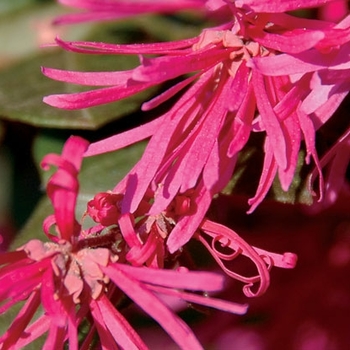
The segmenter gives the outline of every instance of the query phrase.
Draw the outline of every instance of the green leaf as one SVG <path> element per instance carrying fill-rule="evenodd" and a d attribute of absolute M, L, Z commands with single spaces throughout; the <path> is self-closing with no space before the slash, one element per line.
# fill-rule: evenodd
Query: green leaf
<path fill-rule="evenodd" d="M 58 82 L 43 76 L 40 70 L 40 66 L 79 71 L 113 71 L 130 69 L 138 65 L 138 57 L 121 55 L 91 55 L 77 54 L 58 49 L 49 48 L 44 50 L 39 54 L 32 56 L 0 73 L 0 115 L 4 119 L 21 122 L 41 127 L 79 129 L 96 129 L 110 122 L 139 109 L 141 104 L 154 94 L 155 89 L 151 89 L 121 101 L 78 111 L 69 111 L 61 110 L 45 105 L 42 101 L 43 96 L 60 93 L 69 93 L 90 90 L 90 87 L 84 87 Z M 84 40 L 125 43 L 172 40 L 198 33 L 198 27 L 185 25 L 180 21 L 171 17 L 150 16 L 121 21 L 116 23 L 91 26 L 90 35 L 84 35 Z M 164 31 L 165 26 L 169 28 Z"/>
<path fill-rule="evenodd" d="M 109 153 L 87 158 L 84 159 L 82 170 L 80 177 L 81 193 L 89 196 L 89 198 L 98 192 L 109 190 L 114 188 L 117 184 L 131 169 L 142 156 L 146 144 L 144 141 L 115 152 Z"/>
<path fill-rule="evenodd" d="M 23 8 L 24 7 L 28 6 L 28 5 L 33 3 L 33 0 L 24 0 L 8 1 L 2 0 L 0 3 L 0 16 L 8 15 L 8 14 L 12 12 Z"/>
<path fill-rule="evenodd" d="M 86 110 L 72 111 L 68 111 L 56 109 L 45 104 L 42 101 L 43 96 L 51 94 L 78 91 L 78 88 L 46 78 L 41 74 L 40 65 L 51 67 L 58 66 L 57 62 L 63 62 L 67 60 L 74 60 L 70 57 L 66 57 L 70 54 L 56 50 L 53 52 L 33 57 L 1 73 L 0 74 L 0 114 L 2 118 L 13 121 L 17 121 L 40 127 L 79 129 L 96 129 L 105 124 L 120 117 L 139 109 L 140 105 L 150 94 L 150 92 L 142 93 L 127 99 L 114 103 L 91 108 Z M 124 66 L 119 62 L 127 60 L 121 56 L 116 58 L 113 64 L 114 68 Z M 95 58 L 106 68 L 107 65 L 106 60 Z M 81 65 L 77 70 L 84 70 Z M 71 62 L 71 68 L 74 66 Z M 101 63 L 103 60 L 105 64 Z"/>
<path fill-rule="evenodd" d="M 284 203 L 295 204 L 299 203 L 307 205 L 311 205 L 313 202 L 312 194 L 310 192 L 308 188 L 308 176 L 307 178 L 308 171 L 305 170 L 311 168 L 305 164 L 305 151 L 301 150 L 298 157 L 298 162 L 293 180 L 288 190 L 289 191 L 284 191 L 281 186 L 280 182 L 277 175 L 272 185 L 271 194 L 274 200 Z"/>

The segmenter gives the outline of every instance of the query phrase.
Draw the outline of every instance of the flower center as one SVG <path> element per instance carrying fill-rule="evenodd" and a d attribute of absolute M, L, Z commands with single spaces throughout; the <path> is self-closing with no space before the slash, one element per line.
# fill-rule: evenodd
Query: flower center
<path fill-rule="evenodd" d="M 117 252 L 121 250 L 119 245 L 122 241 L 119 229 L 111 228 L 93 236 L 85 238 L 79 241 L 74 245 L 67 241 L 62 240 L 56 243 L 52 242 L 48 242 L 44 243 L 38 240 L 33 240 L 27 243 L 23 248 L 31 260 L 40 261 L 47 258 L 51 259 L 51 263 L 56 287 L 54 298 L 58 298 L 66 296 L 71 296 L 74 303 L 80 303 L 82 294 L 89 293 L 92 298 L 96 299 L 107 286 L 109 279 L 102 271 L 100 267 L 105 267 L 111 262 L 116 262 L 119 258 Z"/>
<path fill-rule="evenodd" d="M 261 55 L 264 49 L 257 42 L 244 40 L 242 37 L 237 34 L 232 30 L 204 30 L 200 36 L 200 40 L 195 44 L 193 46 L 193 50 L 196 51 L 213 46 L 219 47 L 220 45 L 224 48 L 232 49 L 228 55 L 229 64 L 224 65 L 228 67 L 228 71 L 231 76 L 235 76 L 236 72 L 243 60 L 248 61 L 253 57 Z"/>

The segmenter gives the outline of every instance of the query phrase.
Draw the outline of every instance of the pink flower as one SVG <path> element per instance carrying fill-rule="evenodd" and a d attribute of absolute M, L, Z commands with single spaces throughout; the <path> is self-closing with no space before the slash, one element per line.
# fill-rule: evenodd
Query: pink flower
<path fill-rule="evenodd" d="M 124 240 L 117 225 L 105 227 L 101 226 L 84 231 L 74 214 L 79 185 L 77 177 L 81 164 L 82 156 L 88 145 L 86 141 L 78 137 L 71 137 L 65 145 L 61 155 L 50 154 L 45 157 L 42 164 L 45 168 L 49 165 L 56 165 L 58 169 L 48 182 L 47 191 L 54 208 L 54 213 L 44 221 L 43 228 L 50 241 L 31 240 L 16 251 L 0 254 L 0 286 L 1 314 L 23 300 L 24 305 L 0 340 L 2 348 L 22 348 L 47 332 L 44 348 L 62 348 L 67 341 L 70 349 L 86 349 L 90 346 L 93 335 L 97 331 L 102 348 L 113 349 L 119 347 L 130 349 L 143 349 L 148 348 L 115 305 L 126 295 L 161 325 L 180 347 L 202 348 L 200 344 L 188 326 L 161 300 L 160 294 L 240 314 L 245 313 L 247 306 L 223 301 L 192 293 L 190 291 L 218 292 L 223 289 L 223 276 L 207 272 L 191 272 L 183 267 L 171 270 L 164 270 L 149 268 L 142 263 L 132 267 L 125 258 L 131 251 Z M 85 340 L 79 345 L 78 335 L 79 328 L 86 321 L 89 327 Z M 35 315 L 41 303 L 45 312 L 36 319 Z M 95 201 L 103 204 L 106 193 L 95 197 Z M 104 218 L 115 214 L 113 210 L 105 211 L 106 204 L 99 209 L 108 214 Z M 112 195 L 108 203 L 118 203 L 118 198 Z M 50 227 L 55 224 L 56 234 L 50 233 Z M 99 218 L 94 210 L 93 216 Z"/>
<path fill-rule="evenodd" d="M 262 132 L 266 135 L 264 148 L 265 158 L 259 185 L 255 196 L 249 201 L 252 212 L 265 198 L 277 173 L 284 190 L 288 190 L 295 173 L 301 142 L 305 140 L 307 151 L 306 162 L 312 157 L 320 172 L 320 167 L 315 146 L 315 131 L 330 118 L 348 92 L 346 64 L 341 74 L 327 70 L 331 65 L 339 71 L 342 57 L 346 54 L 349 32 L 348 19 L 337 25 L 327 22 L 302 19 L 283 13 L 300 7 L 300 1 L 273 2 L 237 1 L 233 3 L 215 0 L 205 3 L 209 10 L 231 13 L 231 19 L 216 27 L 206 29 L 197 37 L 174 42 L 164 43 L 121 45 L 86 42 L 68 43 L 57 38 L 57 43 L 65 49 L 76 52 L 95 54 L 120 54 L 157 55 L 151 59 L 142 56 L 140 65 L 132 70 L 111 72 L 77 72 L 43 68 L 44 74 L 53 79 L 78 84 L 104 87 L 82 93 L 50 95 L 44 98 L 45 102 L 56 107 L 70 109 L 86 108 L 124 98 L 169 80 L 190 73 L 188 77 L 142 106 L 145 111 L 155 107 L 176 95 L 180 97 L 168 112 L 150 123 L 91 145 L 85 155 L 90 156 L 115 150 L 150 137 L 150 140 L 142 158 L 113 192 L 125 194 L 121 207 L 121 214 L 135 213 L 149 188 L 154 194 L 154 201 L 149 211 L 149 215 L 158 215 L 166 210 L 175 198 L 192 190 L 196 211 L 193 215 L 182 216 L 167 240 L 169 251 L 174 252 L 189 240 L 202 222 L 213 196 L 225 187 L 232 175 L 239 152 L 244 148 L 252 131 Z M 328 1 L 303 1 L 303 7 L 317 6 Z"/>
<path fill-rule="evenodd" d="M 56 19 L 55 22 L 60 24 L 75 23 L 89 21 L 106 20 L 119 19 L 145 13 L 169 13 L 189 9 L 199 9 L 204 4 L 205 0 L 169 0 L 165 1 L 161 0 L 58 0 L 61 4 L 84 10 L 84 12 L 74 14 L 64 15 Z"/>
<path fill-rule="evenodd" d="M 255 58 L 251 61 L 253 67 L 257 68 L 262 74 L 270 77 L 289 76 L 296 80 L 290 90 L 281 101 L 274 107 L 274 111 L 280 111 L 282 116 L 288 113 L 292 116 L 291 122 L 298 123 L 289 129 L 290 139 L 294 144 L 296 136 L 300 138 L 298 128 L 302 132 L 306 146 L 307 154 L 307 162 L 313 157 L 319 174 L 320 200 L 324 189 L 323 177 L 315 146 L 315 132 L 330 119 L 348 93 L 350 87 L 349 78 L 349 63 L 347 58 L 350 50 L 350 16 L 347 17 L 337 25 L 329 25 L 320 22 L 319 26 L 323 27 L 323 39 L 319 41 L 315 47 L 300 53 L 286 53 L 275 56 Z M 267 175 L 263 174 L 257 195 L 250 203 L 258 199 L 259 195 L 264 195 L 272 179 Z M 269 174 L 276 171 L 276 164 L 271 157 L 265 157 L 265 174 Z M 268 143 L 264 146 L 268 148 L 272 146 Z"/>

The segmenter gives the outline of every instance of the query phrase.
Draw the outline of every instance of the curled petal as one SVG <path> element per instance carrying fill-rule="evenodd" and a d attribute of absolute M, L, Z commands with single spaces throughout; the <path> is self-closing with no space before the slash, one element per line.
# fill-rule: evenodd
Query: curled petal
<path fill-rule="evenodd" d="M 211 243 L 208 243 L 207 239 L 203 237 L 201 232 L 197 235 L 197 239 L 205 246 L 214 258 L 227 274 L 232 277 L 247 284 L 243 288 L 244 293 L 249 297 L 257 296 L 263 294 L 269 286 L 270 277 L 269 276 L 269 270 L 274 266 L 286 268 L 293 268 L 296 263 L 296 255 L 290 253 L 286 253 L 282 255 L 269 252 L 255 248 L 251 246 L 241 238 L 238 234 L 224 226 L 215 223 L 206 219 L 201 224 L 200 231 L 212 238 Z M 255 265 L 258 271 L 258 275 L 250 277 L 243 276 L 238 274 L 226 267 L 224 261 L 230 261 L 238 257 L 239 255 L 243 255 L 249 258 Z M 221 248 L 225 248 L 225 253 L 216 248 L 216 243 L 221 244 Z M 259 281 L 259 288 L 253 293 L 252 288 Z M 227 248 L 232 249 L 231 253 L 227 252 Z"/>
<path fill-rule="evenodd" d="M 60 238 L 70 241 L 71 237 L 78 234 L 79 225 L 77 223 L 75 217 L 75 208 L 79 185 L 77 177 L 81 166 L 83 155 L 87 148 L 88 142 L 82 138 L 73 136 L 69 138 L 64 146 L 61 156 L 49 154 L 43 159 L 42 163 L 44 167 L 48 164 L 57 165 L 58 169 L 54 175 L 48 180 L 47 191 L 48 195 L 52 202 L 55 213 L 55 219 L 59 232 Z M 47 222 L 44 229 L 46 233 Z"/>

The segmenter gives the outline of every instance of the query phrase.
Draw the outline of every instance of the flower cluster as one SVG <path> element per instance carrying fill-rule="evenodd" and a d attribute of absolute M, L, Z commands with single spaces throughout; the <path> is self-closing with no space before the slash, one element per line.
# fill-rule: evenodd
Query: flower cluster
<path fill-rule="evenodd" d="M 169 80 L 189 74 L 188 77 L 142 106 L 143 110 L 152 109 L 182 91 L 176 103 L 169 112 L 152 122 L 123 134 L 92 144 L 86 155 L 89 156 L 118 149 L 151 136 L 148 146 L 142 159 L 132 173 L 137 183 L 128 185 L 136 188 L 136 195 L 129 204 L 131 212 L 135 210 L 141 197 L 151 183 L 162 186 L 154 203 L 154 211 L 164 209 L 177 193 L 182 193 L 200 184 L 213 196 L 226 185 L 233 171 L 239 153 L 247 143 L 251 132 L 263 132 L 265 136 L 265 158 L 260 181 L 256 194 L 249 202 L 253 211 L 266 195 L 277 173 L 284 191 L 288 189 L 295 173 L 301 141 L 305 140 L 308 163 L 311 156 L 319 170 L 321 193 L 323 189 L 323 179 L 315 145 L 315 131 L 327 122 L 347 94 L 349 88 L 348 75 L 348 63 L 344 60 L 349 49 L 349 16 L 337 24 L 329 22 L 301 19 L 283 12 L 298 8 L 298 3 L 239 1 L 234 3 L 222 1 L 207 1 L 207 9 L 226 11 L 225 22 L 215 27 L 205 29 L 199 36 L 175 42 L 163 43 L 121 45 L 87 42 L 67 42 L 57 39 L 57 43 L 65 49 L 76 52 L 96 54 L 135 54 L 142 55 L 141 65 L 131 70 L 114 72 L 77 72 L 43 68 L 43 74 L 54 79 L 71 83 L 105 87 L 77 94 L 52 95 L 44 98 L 45 102 L 56 107 L 68 109 L 79 109 L 119 100 Z M 323 4 L 327 1 L 306 1 L 304 7 Z M 148 54 L 157 55 L 152 58 L 143 57 Z M 231 13 L 231 19 L 226 21 L 227 13 Z"/>
<path fill-rule="evenodd" d="M 88 348 L 97 330 L 102 347 L 110 349 L 120 346 L 124 348 L 143 349 L 147 347 L 118 309 L 125 295 L 156 320 L 180 347 L 202 348 L 190 329 L 162 300 L 162 295 L 239 314 L 246 313 L 247 306 L 209 297 L 209 293 L 219 292 L 223 289 L 224 277 L 211 272 L 190 271 L 181 264 L 181 254 L 171 255 L 164 244 L 178 216 L 188 212 L 188 198 L 179 198 L 171 211 L 155 216 L 148 215 L 149 204 L 145 201 L 134 216 L 122 214 L 120 210 L 121 196 L 109 192 L 97 194 L 88 204 L 84 217 L 89 216 L 96 221 L 96 225 L 85 230 L 75 217 L 75 208 L 79 186 L 77 178 L 83 154 L 89 144 L 79 137 L 71 137 L 66 143 L 62 155 L 50 154 L 43 159 L 42 166 L 56 165 L 58 169 L 48 182 L 47 191 L 54 208 L 54 214 L 45 219 L 43 229 L 49 241 L 31 240 L 16 251 L 2 254 L 0 263 L 1 297 L 3 302 L 0 312 L 3 313 L 17 303 L 25 300 L 25 304 L 12 323 L 8 330 L 0 339 L 3 348 L 22 348 L 47 332 L 45 348 L 61 348 L 66 340 L 71 348 Z M 288 253 L 282 256 L 270 253 L 251 247 L 232 231 L 205 219 L 197 231 L 198 239 L 205 244 L 217 260 L 231 260 L 240 253 L 250 257 L 257 266 L 258 276 L 244 277 L 226 269 L 231 276 L 246 283 L 244 290 L 247 297 L 264 292 L 268 286 L 269 276 L 268 270 L 274 265 L 290 268 L 295 265 L 295 256 Z M 205 234 L 231 249 L 235 253 L 225 256 L 217 251 L 214 242 L 211 246 L 204 238 Z M 89 323 L 88 333 L 83 343 L 79 345 L 78 334 L 85 321 Z M 45 313 L 36 318 L 35 314 L 41 305 Z M 251 289 L 256 282 L 261 282 L 255 293 Z M 55 233 L 49 231 L 54 224 L 56 229 Z M 192 291 L 206 293 L 201 295 Z"/>
<path fill-rule="evenodd" d="M 169 13 L 183 9 L 197 9 L 220 22 L 195 37 L 172 42 L 129 44 L 124 45 L 89 42 L 67 42 L 57 37 L 56 43 L 66 50 L 78 53 L 112 55 L 126 54 L 139 55 L 142 59 L 138 66 L 130 70 L 109 72 L 87 72 L 67 71 L 44 67 L 43 72 L 47 77 L 64 82 L 99 87 L 91 91 L 46 96 L 43 101 L 55 107 L 67 109 L 81 109 L 119 100 L 176 78 L 178 83 L 142 105 L 142 110 L 150 110 L 175 97 L 175 102 L 163 115 L 139 127 L 91 144 L 78 137 L 71 137 L 67 142 L 61 156 L 49 154 L 44 158 L 42 166 L 55 165 L 58 169 L 48 182 L 47 191 L 55 212 L 44 221 L 43 228 L 50 242 L 31 241 L 14 252 L 5 253 L 0 259 L 2 313 L 20 301 L 27 300 L 7 332 L 0 339 L 3 348 L 22 347 L 48 332 L 45 344 L 48 348 L 62 347 L 67 340 L 70 348 L 88 348 L 97 330 L 102 348 L 144 349 L 146 345 L 123 316 L 123 300 L 126 296 L 157 321 L 181 348 L 202 348 L 193 332 L 162 299 L 163 295 L 239 314 L 245 313 L 248 307 L 208 296 L 223 290 L 224 276 L 211 272 L 189 271 L 183 260 L 189 240 L 196 240 L 204 247 L 227 275 L 243 283 L 243 293 L 249 297 L 262 295 L 269 286 L 270 278 L 269 272 L 272 267 L 294 268 L 297 256 L 292 253 L 277 254 L 252 246 L 233 230 L 208 218 L 208 210 L 214 197 L 226 187 L 234 172 L 238 158 L 253 132 L 264 135 L 264 162 L 255 196 L 249 200 L 251 213 L 263 201 L 277 175 L 283 189 L 287 191 L 293 181 L 301 147 L 305 143 L 307 164 L 313 159 L 316 169 L 309 183 L 318 175 L 321 200 L 324 196 L 331 202 L 337 195 L 343 182 L 349 157 L 349 130 L 320 161 L 316 151 L 315 134 L 330 118 L 348 93 L 349 86 L 350 15 L 338 23 L 296 17 L 287 13 L 300 8 L 300 1 L 208 0 L 154 1 L 60 0 L 64 4 L 86 10 L 57 20 L 62 23 L 121 18 L 148 12 Z M 77 178 L 83 158 L 117 150 L 145 139 L 150 139 L 140 160 L 114 188 L 97 194 L 88 203 L 82 220 L 90 217 L 95 225 L 86 229 L 74 218 L 79 185 Z M 247 257 L 255 266 L 256 274 L 245 276 L 235 271 L 232 261 L 241 255 Z M 328 0 L 309 0 L 303 2 L 303 7 L 314 7 L 332 2 Z M 88 324 L 87 338 L 79 345 L 78 334 Z M 328 162 L 331 174 L 324 179 L 322 169 Z M 41 303 L 44 313 L 38 317 L 34 316 Z M 56 234 L 49 231 L 55 224 Z"/>
<path fill-rule="evenodd" d="M 55 165 L 59 168 L 48 182 L 47 191 L 53 205 L 55 212 L 44 221 L 43 229 L 50 241 L 31 240 L 16 251 L 2 254 L 0 274 L 2 303 L 0 312 L 3 313 L 15 304 L 25 300 L 24 305 L 5 334 L 0 339 L 1 348 L 22 348 L 47 332 L 45 348 L 62 348 L 66 340 L 72 350 L 78 348 L 78 333 L 84 322 L 88 322 L 89 328 L 87 335 L 80 347 L 87 350 L 91 344 L 95 331 L 99 334 L 100 342 L 103 348 L 113 349 L 118 346 L 129 349 L 147 349 L 145 344 L 129 324 L 115 305 L 120 305 L 125 295 L 137 304 L 160 324 L 180 347 L 202 348 L 190 329 L 162 300 L 160 296 L 164 295 L 240 314 L 246 313 L 247 306 L 233 303 L 209 297 L 209 293 L 221 291 L 224 281 L 222 276 L 209 272 L 191 272 L 185 267 L 177 264 L 166 269 L 160 269 L 164 264 L 164 245 L 159 234 L 155 232 L 159 220 L 155 220 L 137 234 L 127 240 L 122 235 L 117 225 L 98 225 L 84 231 L 75 217 L 75 206 L 79 187 L 77 177 L 83 155 L 88 143 L 79 137 L 71 137 L 67 142 L 61 155 L 49 154 L 43 160 L 42 166 Z M 112 194 L 107 202 L 100 198 L 109 194 L 98 194 L 94 200 L 94 204 L 90 202 L 87 211 L 94 217 L 114 217 L 117 222 L 118 216 L 115 211 L 102 210 L 109 206 L 116 208 L 117 202 Z M 45 313 L 36 318 L 35 314 L 41 304 Z M 56 233 L 49 232 L 53 224 L 56 228 Z M 206 296 L 191 291 L 206 292 Z"/>

